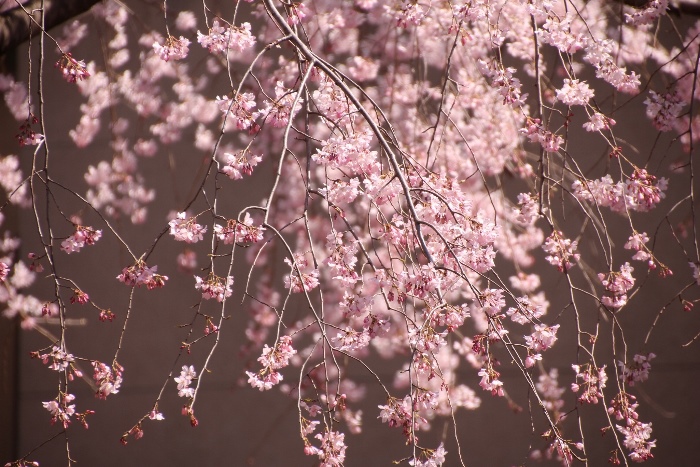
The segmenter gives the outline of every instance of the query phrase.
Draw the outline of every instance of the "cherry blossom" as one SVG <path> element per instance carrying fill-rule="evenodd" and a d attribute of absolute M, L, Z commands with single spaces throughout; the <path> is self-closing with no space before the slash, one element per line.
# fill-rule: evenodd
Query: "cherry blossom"
<path fill-rule="evenodd" d="M 633 386 L 637 383 L 645 381 L 648 379 L 651 366 L 650 361 L 657 356 L 653 353 L 649 353 L 645 355 L 641 354 L 635 354 L 631 361 L 628 365 L 621 361 L 617 362 L 620 369 L 620 379 L 626 382 L 629 386 Z"/>
<path fill-rule="evenodd" d="M 163 44 L 154 41 L 153 47 L 154 53 L 160 57 L 163 61 L 176 60 L 181 60 L 186 58 L 189 50 L 190 41 L 183 37 L 176 38 L 172 36 L 168 36 Z"/>
<path fill-rule="evenodd" d="M 546 240 L 542 247 L 545 252 L 550 254 L 545 258 L 549 263 L 558 268 L 561 272 L 568 271 L 580 258 L 580 254 L 576 253 L 578 242 L 564 238 L 562 232 L 554 231 Z"/>
<path fill-rule="evenodd" d="M 131 287 L 145 285 L 149 290 L 157 288 L 163 287 L 168 279 L 168 276 L 161 275 L 156 273 L 158 267 L 154 266 L 149 268 L 143 261 L 139 260 L 132 266 L 126 267 L 122 271 L 117 277 L 118 280 Z"/>
<path fill-rule="evenodd" d="M 593 404 L 597 404 L 599 399 L 603 397 L 602 390 L 606 387 L 607 379 L 607 375 L 605 369 L 605 365 L 597 369 L 590 364 L 582 365 L 571 365 L 576 374 L 576 382 L 571 385 L 572 391 L 576 393 L 581 392 L 578 401 Z"/>
<path fill-rule="evenodd" d="M 122 383 L 122 377 L 123 367 L 115 362 L 111 367 L 101 362 L 93 361 L 92 365 L 94 369 L 93 379 L 98 386 L 98 390 L 96 396 L 101 399 L 104 399 L 111 394 L 116 394 L 118 393 Z"/>
<path fill-rule="evenodd" d="M 244 175 L 251 175 L 255 166 L 262 162 L 262 157 L 257 155 L 248 154 L 247 151 L 242 151 L 236 154 L 226 153 L 224 154 L 225 164 L 221 170 L 221 172 L 227 175 L 232 180 L 238 180 L 242 179 Z"/>
<path fill-rule="evenodd" d="M 68 254 L 80 251 L 85 245 L 93 245 L 102 237 L 102 231 L 93 229 L 92 227 L 77 225 L 75 232 L 61 243 L 61 249 Z"/>
<path fill-rule="evenodd" d="M 319 286 L 319 273 L 318 269 L 313 269 L 307 272 L 302 272 L 301 269 L 306 269 L 308 263 L 304 260 L 300 260 L 300 256 L 295 256 L 294 262 L 288 258 L 285 258 L 285 262 L 292 268 L 292 272 L 284 277 L 284 283 L 285 287 L 295 293 L 299 293 L 304 291 L 308 292 Z"/>
<path fill-rule="evenodd" d="M 599 273 L 598 276 L 607 293 L 601 299 L 603 304 L 611 308 L 620 308 L 627 303 L 627 293 L 634 286 L 635 278 L 631 275 L 634 270 L 627 262 L 621 267 L 619 272 L 612 272 L 607 274 Z"/>
<path fill-rule="evenodd" d="M 593 90 L 591 90 L 587 83 L 575 79 L 573 80 L 565 79 L 563 87 L 559 90 L 556 91 L 556 95 L 557 99 L 566 105 L 572 106 L 573 105 L 585 105 L 593 98 L 594 94 Z"/>
<path fill-rule="evenodd" d="M 170 234 L 174 236 L 175 240 L 190 243 L 196 243 L 199 241 L 203 240 L 203 234 L 206 233 L 207 227 L 196 223 L 196 218 L 188 218 L 186 212 L 178 212 L 177 217 L 169 222 L 170 230 Z"/>
<path fill-rule="evenodd" d="M 220 303 L 232 295 L 232 287 L 234 280 L 232 276 L 230 276 L 223 278 L 210 273 L 206 280 L 205 280 L 198 276 L 195 276 L 195 289 L 201 291 L 203 299 L 210 299 L 214 298 Z"/>
<path fill-rule="evenodd" d="M 58 422 L 66 429 L 71 422 L 71 418 L 75 413 L 75 404 L 70 404 L 75 400 L 75 396 L 71 394 L 60 393 L 56 399 L 42 403 L 44 407 L 52 415 L 51 422 L 53 424 Z"/>
<path fill-rule="evenodd" d="M 84 80 L 90 77 L 90 74 L 84 61 L 79 61 L 73 58 L 70 53 L 65 53 L 57 63 L 55 66 L 60 69 L 65 80 L 71 83 Z"/>
<path fill-rule="evenodd" d="M 178 394 L 179 397 L 185 397 L 190 398 L 194 397 L 195 389 L 190 387 L 190 386 L 197 376 L 194 366 L 183 365 L 181 371 L 180 376 L 174 378 L 174 382 L 177 384 Z"/>
<path fill-rule="evenodd" d="M 222 25 L 220 19 L 214 19 L 213 23 L 207 35 L 202 34 L 199 30 L 197 33 L 197 40 L 203 47 L 208 49 L 212 53 L 219 53 L 231 51 L 243 52 L 245 50 L 254 46 L 255 40 L 251 33 L 251 26 L 249 22 L 242 23 L 240 27 L 234 26 Z"/>
<path fill-rule="evenodd" d="M 697 81 L 700 24 L 680 6 L 664 0 L 619 4 L 575 0 L 379 2 L 375 0 L 212 3 L 189 12 L 170 2 L 158 9 L 106 0 L 62 29 L 42 31 L 19 56 L 18 78 L 0 74 L 0 86 L 15 145 L 0 156 L 0 185 L 5 196 L 0 225 L 0 298 L 3 314 L 47 341 L 32 352 L 58 395 L 42 405 L 63 428 L 92 412 L 76 413 L 74 385 L 89 362 L 98 400 L 122 391 L 125 359 L 137 341 L 178 333 L 170 352 L 180 373 L 144 367 L 174 382 L 192 427 L 211 422 L 213 401 L 195 396 L 221 368 L 220 349 L 233 345 L 244 365 L 230 380 L 259 390 L 262 403 L 279 393 L 296 403 L 303 452 L 325 467 L 361 462 L 366 453 L 346 448 L 375 429 L 362 419 L 377 417 L 404 452 L 392 461 L 418 466 L 469 464 L 471 452 L 450 453 L 421 434 L 456 422 L 452 444 L 464 442 L 461 410 L 479 410 L 482 396 L 469 386 L 470 376 L 509 412 L 531 408 L 532 459 L 602 464 L 596 443 L 583 431 L 601 429 L 615 450 L 603 455 L 613 463 L 650 460 L 657 442 L 636 398 L 628 392 L 648 380 L 659 342 L 666 342 L 664 361 L 700 340 L 692 329 L 657 338 L 700 299 L 700 242 L 694 223 L 694 154 L 700 141 Z M 122 443 L 142 437 L 150 422 L 164 420 L 162 394 L 157 392 L 121 437 Z M 677 277 L 654 290 L 662 309 L 644 293 L 658 278 L 641 275 L 636 260 L 668 277 L 672 271 L 661 260 L 677 268 Z M 98 287 L 114 275 L 112 258 L 127 258 L 116 278 L 128 288 Z M 186 274 L 155 296 L 135 289 L 164 287 L 174 269 Z M 55 64 L 70 87 L 44 73 L 46 62 Z M 99 349 L 75 340 L 84 330 L 100 341 Z M 381 392 L 387 401 L 368 414 L 365 404 Z M 668 38 L 668 9 L 682 17 Z M 75 435 L 64 439 L 70 462 Z M 607 368 L 616 370 L 615 385 L 608 386 Z M 526 392 L 533 407 L 518 407 Z M 390 462 L 381 452 L 370 463 Z M 503 430 L 505 453 L 512 432 Z M 233 303 L 234 270 L 239 301 Z M 562 362 L 574 370 L 559 374 Z M 73 329 L 75 319 L 89 328 Z"/>

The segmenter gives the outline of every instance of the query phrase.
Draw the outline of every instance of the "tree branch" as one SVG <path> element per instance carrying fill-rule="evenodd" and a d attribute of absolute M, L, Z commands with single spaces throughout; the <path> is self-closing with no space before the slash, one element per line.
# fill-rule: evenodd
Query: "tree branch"
<path fill-rule="evenodd" d="M 42 0 L 31 0 L 23 4 L 23 8 L 17 7 L 0 14 L 0 55 L 3 55 L 28 39 L 32 35 L 36 35 L 40 30 L 26 12 L 30 12 L 35 22 L 40 23 Z M 100 0 L 74 0 L 70 1 L 50 0 L 43 0 L 44 8 L 46 14 L 44 23 L 47 30 L 90 9 L 90 8 Z"/>

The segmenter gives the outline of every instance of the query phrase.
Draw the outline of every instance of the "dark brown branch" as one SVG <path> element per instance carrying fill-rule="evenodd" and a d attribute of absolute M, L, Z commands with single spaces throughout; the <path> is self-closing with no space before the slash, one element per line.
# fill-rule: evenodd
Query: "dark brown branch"
<path fill-rule="evenodd" d="M 30 34 L 35 35 L 40 32 L 37 23 L 41 24 L 41 10 L 42 0 L 30 0 L 21 7 L 14 8 L 0 14 L 0 55 L 3 55 L 28 39 Z M 45 28 L 48 30 L 90 9 L 90 8 L 100 0 L 43 0 L 45 12 Z M 35 24 L 26 12 L 30 12 L 36 22 Z"/>

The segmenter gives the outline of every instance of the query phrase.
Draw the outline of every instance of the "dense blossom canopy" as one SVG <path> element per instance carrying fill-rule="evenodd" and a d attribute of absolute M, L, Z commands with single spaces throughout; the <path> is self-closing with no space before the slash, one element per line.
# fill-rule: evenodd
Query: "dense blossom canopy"
<path fill-rule="evenodd" d="M 665 309 L 692 310 L 700 280 L 694 152 L 700 136 L 697 76 L 700 53 L 700 24 L 668 1 L 627 2 L 564 0 L 352 0 L 203 2 L 205 7 L 182 12 L 166 1 L 147 5 L 154 22 L 137 21 L 130 1 L 104 0 L 85 14 L 33 38 L 26 56 L 27 76 L 0 75 L 0 88 L 8 112 L 16 121 L 16 147 L 1 154 L 0 183 L 8 201 L 30 219 L 39 242 L 16 238 L 9 227 L 0 243 L 0 298 L 5 316 L 50 338 L 33 356 L 45 364 L 46 377 L 59 380 L 54 398 L 44 402 L 46 421 L 75 438 L 101 410 L 73 395 L 75 385 L 90 383 L 99 399 L 118 399 L 130 375 L 120 362 L 132 313 L 145 313 L 144 294 L 183 293 L 188 321 L 162 323 L 181 326 L 181 346 L 171 350 L 178 360 L 140 419 L 124 421 L 123 445 L 176 418 L 161 407 L 164 392 L 181 396 L 183 413 L 193 427 L 208 421 L 195 416 L 217 350 L 233 320 L 247 319 L 241 353 L 250 363 L 233 381 L 296 401 L 300 449 L 317 465 L 338 466 L 355 456 L 351 434 L 362 436 L 364 419 L 379 419 L 406 443 L 404 463 L 415 466 L 470 465 L 457 413 L 479 410 L 485 397 L 522 409 L 510 392 L 528 390 L 534 440 L 528 454 L 530 461 L 553 459 L 564 465 L 642 462 L 654 456 L 653 413 L 634 394 L 654 373 L 652 360 L 665 350 L 647 343 Z M 120 328 L 109 361 L 100 361 L 103 352 L 74 354 L 67 318 L 86 315 L 97 334 L 107 325 Z M 49 84 L 74 96 L 70 101 L 80 114 L 62 145 L 51 123 Z M 172 168 L 180 156 L 199 161 L 199 170 L 171 177 L 180 195 L 173 198 L 161 189 L 166 171 L 147 171 L 150 158 Z M 117 250 L 122 263 L 76 272 L 73 259 Z M 129 301 L 102 302 L 100 287 L 81 288 L 82 274 L 101 276 L 103 285 Z M 651 287 L 663 292 L 667 305 L 653 309 L 635 297 Z M 38 450 L 7 465 L 34 465 Z M 447 421 L 439 442 L 423 435 Z M 84 167 L 72 155 L 96 151 Z M 65 163 L 78 178 L 64 177 L 55 168 Z M 511 369 L 520 377 L 507 385 L 501 373 Z M 395 372 L 394 381 L 382 380 L 378 367 Z M 156 215 L 158 203 L 166 203 L 170 216 Z M 99 52 L 87 43 L 100 34 Z M 692 347 L 697 330 L 682 338 Z M 583 435 L 591 427 L 604 438 Z M 348 374 L 365 373 L 362 384 Z M 182 292 L 172 283 L 189 283 Z"/>

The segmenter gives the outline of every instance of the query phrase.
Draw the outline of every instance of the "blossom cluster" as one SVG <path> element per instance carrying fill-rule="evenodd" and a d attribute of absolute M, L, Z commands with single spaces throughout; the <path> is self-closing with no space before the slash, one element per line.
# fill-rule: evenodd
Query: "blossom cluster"
<path fill-rule="evenodd" d="M 635 279 L 632 275 L 633 269 L 628 262 L 621 266 L 619 273 L 614 271 L 607 274 L 599 273 L 598 277 L 607 293 L 601 297 L 601 302 L 606 306 L 615 309 L 622 308 L 627 302 L 627 293 L 634 285 Z"/>
<path fill-rule="evenodd" d="M 606 386 L 608 378 L 605 369 L 605 365 L 597 368 L 590 364 L 582 365 L 571 365 L 576 374 L 576 382 L 571 385 L 572 391 L 576 393 L 580 392 L 578 399 L 581 402 L 592 404 L 597 404 L 599 399 L 603 397 L 603 390 Z"/>
<path fill-rule="evenodd" d="M 92 227 L 77 225 L 75 232 L 61 243 L 61 249 L 68 254 L 80 251 L 85 245 L 93 245 L 102 237 L 102 231 L 93 229 Z"/>
<path fill-rule="evenodd" d="M 128 286 L 132 287 L 144 285 L 150 290 L 156 288 L 163 287 L 168 279 L 168 276 L 161 275 L 156 273 L 158 266 L 148 267 L 142 260 L 137 260 L 133 266 L 125 267 L 117 277 L 118 280 Z"/>
<path fill-rule="evenodd" d="M 170 234 L 173 235 L 176 241 L 182 241 L 188 243 L 194 243 L 203 240 L 203 234 L 207 232 L 207 227 L 196 223 L 196 218 L 188 218 L 186 212 L 178 212 L 175 219 L 174 219 L 169 222 L 170 230 Z"/>
<path fill-rule="evenodd" d="M 574 182 L 572 188 L 575 196 L 580 200 L 593 202 L 600 206 L 609 207 L 613 212 L 626 213 L 630 211 L 648 211 L 655 207 L 664 197 L 669 181 L 663 177 L 658 179 L 643 169 L 636 169 L 632 175 L 624 182 L 615 183 L 609 174 L 600 179 Z"/>
<path fill-rule="evenodd" d="M 212 273 L 210 273 L 206 280 L 198 276 L 195 276 L 195 289 L 201 291 L 203 299 L 210 299 L 214 298 L 220 303 L 232 295 L 232 288 L 234 280 L 233 276 L 228 276 L 225 278 L 219 277 Z"/>
<path fill-rule="evenodd" d="M 97 385 L 98 389 L 96 394 L 99 399 L 104 399 L 111 394 L 117 394 L 121 386 L 123 380 L 122 375 L 124 368 L 116 362 L 110 367 L 101 362 L 93 361 L 92 364 L 94 370 L 93 379 Z"/>
<path fill-rule="evenodd" d="M 651 352 L 645 355 L 641 354 L 635 354 L 632 359 L 632 361 L 627 364 L 621 361 L 618 361 L 618 365 L 620 369 L 620 379 L 630 386 L 634 386 L 636 384 L 647 380 L 651 369 L 650 361 L 656 357 L 655 353 Z"/>
<path fill-rule="evenodd" d="M 562 233 L 558 231 L 554 231 L 546 240 L 542 246 L 543 250 L 550 255 L 545 258 L 549 263 L 558 268 L 561 272 L 568 271 L 580 258 L 580 254 L 576 252 L 578 244 L 578 241 L 565 238 Z"/>
<path fill-rule="evenodd" d="M 629 394 L 622 392 L 615 397 L 611 402 L 607 411 L 619 421 L 624 421 L 625 425 L 616 425 L 617 430 L 624 436 L 623 444 L 629 451 L 631 459 L 636 462 L 642 462 L 653 457 L 651 451 L 656 445 L 656 440 L 650 440 L 652 431 L 652 424 L 639 421 L 639 416 L 637 412 L 638 404 L 635 397 Z"/>
<path fill-rule="evenodd" d="M 253 387 L 261 391 L 268 390 L 279 383 L 284 378 L 277 370 L 281 369 L 289 365 L 291 359 L 297 352 L 292 345 L 292 340 L 290 336 L 281 336 L 278 340 L 274 347 L 264 346 L 262 353 L 258 360 L 264 368 L 257 373 L 246 371 L 248 378 L 248 383 Z"/>
<path fill-rule="evenodd" d="M 174 381 L 177 385 L 178 393 L 179 397 L 185 397 L 190 398 L 194 397 L 195 388 L 189 387 L 196 378 L 197 374 L 193 366 L 183 365 L 181 371 L 180 376 L 174 378 Z"/>

